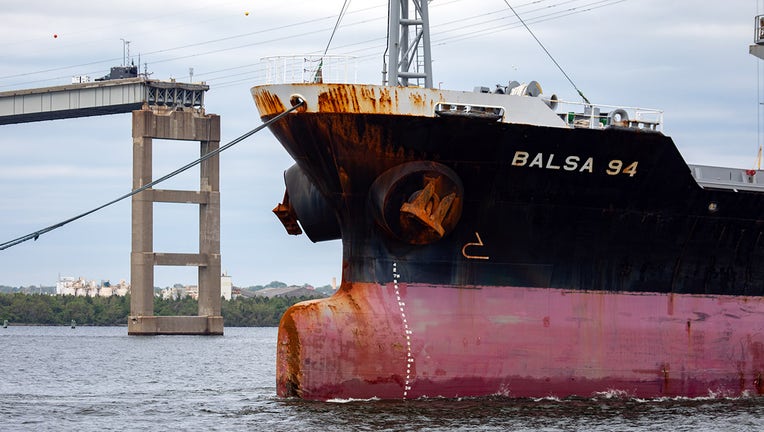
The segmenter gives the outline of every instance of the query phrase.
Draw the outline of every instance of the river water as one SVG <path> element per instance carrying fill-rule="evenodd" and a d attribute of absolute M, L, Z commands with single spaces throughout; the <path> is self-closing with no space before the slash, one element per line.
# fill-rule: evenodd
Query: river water
<path fill-rule="evenodd" d="M 128 337 L 126 327 L 39 327 L 11 326 L 0 331 L 0 431 L 103 431 L 107 430 L 334 431 L 642 431 L 662 430 L 683 431 L 764 431 L 764 397 L 730 399 L 706 398 L 645 401 L 606 395 L 591 399 L 541 400 L 494 398 L 451 400 L 434 399 L 413 401 L 343 401 L 324 403 L 280 399 L 275 396 L 276 328 L 226 328 L 223 337 L 180 336 Z"/>

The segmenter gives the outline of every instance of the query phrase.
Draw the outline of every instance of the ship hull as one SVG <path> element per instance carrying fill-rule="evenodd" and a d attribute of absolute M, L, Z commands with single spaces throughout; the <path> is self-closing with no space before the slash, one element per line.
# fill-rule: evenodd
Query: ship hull
<path fill-rule="evenodd" d="M 340 292 L 328 299 L 297 305 L 286 312 L 280 324 L 277 373 L 278 395 L 312 399 L 449 397 L 503 395 L 516 397 L 587 396 L 612 390 L 639 397 L 760 394 L 764 359 L 764 268 L 764 193 L 700 188 L 670 138 L 660 133 L 618 128 L 595 130 L 562 127 L 538 113 L 539 124 L 504 122 L 430 114 L 443 102 L 477 97 L 430 90 L 365 86 L 297 86 L 252 89 L 263 119 L 284 111 L 288 100 L 307 100 L 307 108 L 272 125 L 271 130 L 296 161 L 295 172 L 286 174 L 287 191 L 297 217 L 314 240 L 342 238 L 343 272 Z M 507 96 L 514 105 L 504 107 L 509 114 L 549 109 L 530 106 L 528 99 Z"/>
<path fill-rule="evenodd" d="M 764 305 L 760 298 L 603 292 L 514 287 L 465 287 L 410 284 L 402 281 L 385 285 L 355 284 L 329 299 L 297 305 L 285 314 L 279 332 L 277 378 L 279 395 L 311 399 L 461 397 L 496 395 L 512 397 L 592 397 L 605 392 L 639 398 L 758 395 L 763 391 L 764 335 L 761 327 Z"/>

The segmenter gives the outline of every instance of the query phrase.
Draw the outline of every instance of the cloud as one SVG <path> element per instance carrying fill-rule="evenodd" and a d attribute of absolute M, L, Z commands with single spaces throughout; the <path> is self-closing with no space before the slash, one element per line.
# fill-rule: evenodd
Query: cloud
<path fill-rule="evenodd" d="M 22 165 L 16 166 L 4 167 L 0 172 L 0 181 L 6 181 L 10 180 L 17 181 L 53 181 L 62 179 L 71 180 L 95 180 L 102 181 L 106 179 L 123 179 L 131 175 L 131 171 L 124 169 L 118 169 L 86 165 Z"/>

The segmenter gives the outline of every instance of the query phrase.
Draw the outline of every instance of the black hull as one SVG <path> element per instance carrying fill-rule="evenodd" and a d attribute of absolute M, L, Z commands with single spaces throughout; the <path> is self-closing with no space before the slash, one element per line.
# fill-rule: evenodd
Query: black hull
<path fill-rule="evenodd" d="M 556 128 L 465 119 L 374 114 L 304 113 L 290 115 L 270 128 L 335 212 L 343 241 L 343 282 L 392 282 L 391 265 L 399 262 L 402 278 L 413 283 L 459 286 L 517 286 L 609 291 L 763 296 L 764 292 L 762 221 L 764 214 L 764 193 L 700 188 L 670 138 L 659 133 L 617 128 L 602 130 Z M 453 170 L 462 182 L 464 191 L 461 217 L 451 233 L 430 245 L 413 245 L 391 236 L 379 227 L 370 204 L 369 191 L 376 178 L 385 171 L 411 161 L 434 161 Z"/>

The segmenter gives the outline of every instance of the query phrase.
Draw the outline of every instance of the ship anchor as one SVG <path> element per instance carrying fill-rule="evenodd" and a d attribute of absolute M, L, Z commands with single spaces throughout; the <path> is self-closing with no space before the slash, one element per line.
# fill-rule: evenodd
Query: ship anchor
<path fill-rule="evenodd" d="M 414 193 L 409 201 L 403 203 L 400 210 L 403 216 L 409 217 L 425 225 L 436 233 L 438 238 L 442 238 L 445 233 L 442 223 L 456 198 L 456 194 L 452 192 L 441 199 L 435 191 L 437 183 L 441 183 L 441 177 L 436 178 L 425 176 L 426 187 Z"/>
<path fill-rule="evenodd" d="M 370 188 L 369 197 L 370 210 L 379 228 L 392 237 L 412 245 L 427 245 L 443 239 L 455 228 L 461 216 L 464 191 L 462 183 L 457 174 L 450 168 L 440 163 L 429 161 L 418 161 L 400 164 L 387 170 L 377 177 Z"/>

